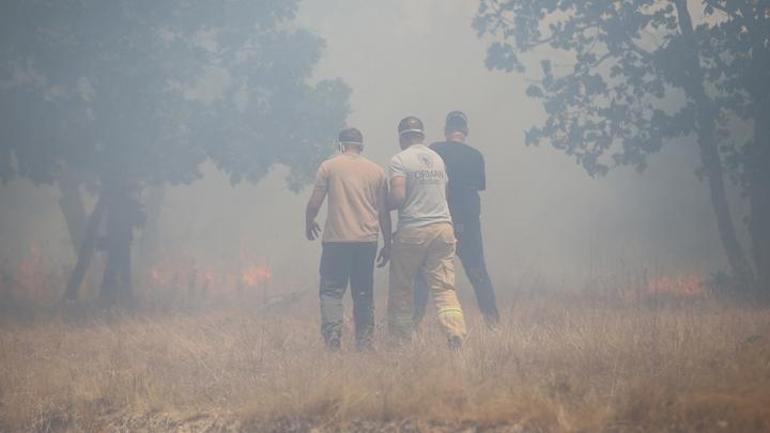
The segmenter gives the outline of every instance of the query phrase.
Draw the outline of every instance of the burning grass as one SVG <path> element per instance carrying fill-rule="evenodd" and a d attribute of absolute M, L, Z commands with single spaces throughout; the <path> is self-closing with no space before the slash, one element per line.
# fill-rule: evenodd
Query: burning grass
<path fill-rule="evenodd" d="M 684 304 L 624 304 L 598 301 L 567 302 L 560 298 L 535 297 L 517 302 L 499 329 L 491 332 L 472 319 L 470 341 L 461 354 L 450 354 L 434 326 L 425 323 L 413 346 L 399 349 L 385 347 L 383 329 L 378 329 L 378 349 L 370 353 L 324 353 L 318 332 L 315 296 L 279 310 L 239 308 L 168 314 L 120 314 L 54 318 L 41 322 L 22 324 L 6 321 L 0 328 L 0 431 L 311 431 L 384 431 L 639 432 L 770 432 L 770 311 L 717 304 L 707 300 Z"/>

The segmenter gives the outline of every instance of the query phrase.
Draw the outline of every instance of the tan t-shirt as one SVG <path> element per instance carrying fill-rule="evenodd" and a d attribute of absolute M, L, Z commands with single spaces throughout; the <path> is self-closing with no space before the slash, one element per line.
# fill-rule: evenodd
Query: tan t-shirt
<path fill-rule="evenodd" d="M 314 189 L 328 194 L 327 218 L 323 235 L 323 242 L 376 242 L 379 234 L 379 210 L 385 208 L 387 191 L 387 178 L 383 169 L 379 166 L 360 155 L 348 154 L 340 154 L 323 162 L 318 171 Z"/>

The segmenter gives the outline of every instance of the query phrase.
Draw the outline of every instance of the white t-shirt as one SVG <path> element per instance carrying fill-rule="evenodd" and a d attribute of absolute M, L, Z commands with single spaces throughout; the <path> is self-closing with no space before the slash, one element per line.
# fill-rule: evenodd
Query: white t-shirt
<path fill-rule="evenodd" d="M 446 198 L 446 187 L 448 180 L 444 163 L 441 157 L 435 152 L 423 144 L 415 144 L 395 155 L 390 161 L 390 177 L 404 176 L 406 180 L 406 198 L 398 213 L 398 229 L 420 227 L 436 223 L 451 223 L 451 218 Z"/>

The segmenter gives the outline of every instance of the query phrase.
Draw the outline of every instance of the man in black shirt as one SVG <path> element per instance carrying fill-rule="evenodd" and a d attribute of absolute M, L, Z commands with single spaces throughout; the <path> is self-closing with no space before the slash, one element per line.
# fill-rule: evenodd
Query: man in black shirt
<path fill-rule="evenodd" d="M 445 163 L 449 180 L 447 198 L 457 239 L 457 254 L 474 289 L 479 307 L 488 324 L 493 325 L 499 321 L 499 315 L 496 304 L 494 289 L 487 271 L 484 257 L 480 218 L 480 202 L 479 191 L 484 191 L 486 186 L 484 158 L 478 150 L 465 143 L 468 133 L 467 116 L 458 110 L 447 114 L 445 129 L 446 141 L 431 144 L 430 148 L 439 154 Z M 424 314 L 428 296 L 428 292 L 424 284 L 417 284 L 415 292 L 415 323 L 419 322 Z"/>

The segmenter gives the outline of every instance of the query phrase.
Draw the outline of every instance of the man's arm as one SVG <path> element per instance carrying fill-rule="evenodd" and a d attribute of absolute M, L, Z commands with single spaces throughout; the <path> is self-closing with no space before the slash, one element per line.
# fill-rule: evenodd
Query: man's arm
<path fill-rule="evenodd" d="M 406 178 L 403 176 L 393 176 L 390 180 L 390 190 L 388 196 L 387 208 L 390 210 L 395 210 L 401 208 L 406 198 Z"/>
<path fill-rule="evenodd" d="M 306 238 L 311 241 L 315 240 L 322 230 L 315 220 L 326 196 L 326 191 L 321 189 L 314 189 L 306 207 L 305 218 L 305 228 Z"/>
<path fill-rule="evenodd" d="M 406 198 L 406 181 L 407 171 L 403 163 L 399 154 L 391 159 L 389 171 L 390 175 L 389 188 L 386 205 L 388 210 L 396 210 L 401 208 Z"/>
<path fill-rule="evenodd" d="M 478 191 L 485 191 L 486 187 L 485 161 L 483 156 L 479 151 L 479 161 L 477 171 L 477 187 Z"/>
<path fill-rule="evenodd" d="M 377 261 L 377 266 L 381 268 L 385 266 L 389 261 L 392 241 L 392 226 L 391 213 L 388 207 L 388 180 L 383 172 L 377 194 L 378 200 L 377 204 L 380 229 L 383 239 L 383 246 L 379 254 Z"/>
<path fill-rule="evenodd" d="M 380 268 L 385 266 L 389 261 L 392 242 L 392 225 L 391 214 L 389 210 L 383 207 L 379 213 L 379 223 L 383 238 L 383 246 L 379 254 L 377 265 Z"/>
<path fill-rule="evenodd" d="M 306 238 L 311 241 L 315 240 L 321 232 L 321 228 L 315 221 L 326 196 L 328 188 L 328 172 L 326 164 L 321 164 L 318 170 L 312 194 L 306 206 L 305 219 L 305 230 Z"/>

